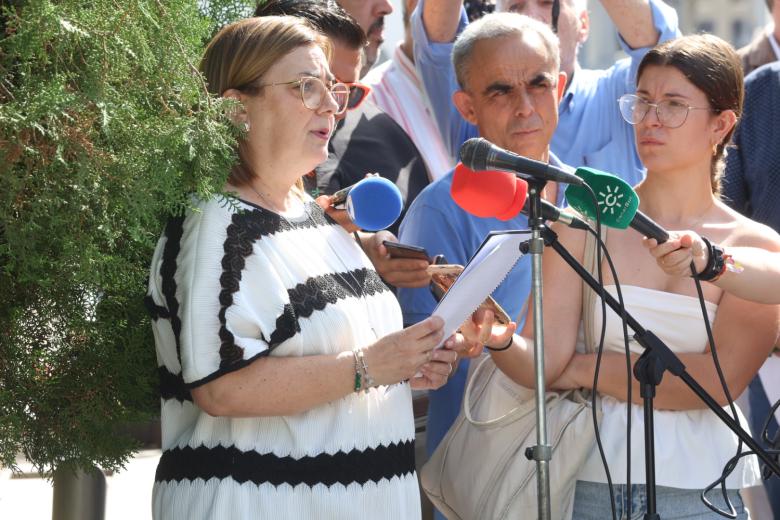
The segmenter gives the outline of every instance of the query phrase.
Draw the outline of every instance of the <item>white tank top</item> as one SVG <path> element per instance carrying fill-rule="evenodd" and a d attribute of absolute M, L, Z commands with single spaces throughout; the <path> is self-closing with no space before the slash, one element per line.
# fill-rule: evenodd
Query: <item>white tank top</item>
<path fill-rule="evenodd" d="M 702 403 L 702 409 L 683 411 L 654 410 L 656 485 L 686 489 L 702 489 L 719 477 L 726 462 L 735 455 L 738 439 L 720 420 L 717 416 Z M 676 353 L 701 353 L 706 348 L 707 340 L 700 304 L 697 298 L 634 286 L 622 285 L 621 289 L 626 307 L 634 318 L 646 329 L 653 332 Z M 627 447 L 626 442 L 626 402 L 609 396 L 602 396 L 603 419 L 599 428 L 613 484 L 626 484 Z M 643 405 L 632 404 L 631 445 L 631 484 L 645 484 L 643 417 Z M 743 458 L 727 480 L 728 489 L 737 489 L 757 485 L 760 481 L 760 474 L 756 455 Z M 621 319 L 615 312 L 608 308 L 604 348 L 606 352 L 625 352 Z M 603 483 L 607 482 L 603 466 L 598 451 L 595 447 L 578 476 L 579 480 Z M 601 326 L 601 305 L 597 299 L 592 326 L 597 339 Z M 642 354 L 643 349 L 633 338 L 629 327 L 629 346 L 632 353 Z M 706 305 L 710 324 L 714 321 L 718 306 L 707 301 Z M 746 419 L 740 410 L 739 416 L 742 427 L 749 431 Z M 616 297 L 615 285 L 608 285 L 607 290 Z M 667 372 L 663 379 L 677 377 Z"/>

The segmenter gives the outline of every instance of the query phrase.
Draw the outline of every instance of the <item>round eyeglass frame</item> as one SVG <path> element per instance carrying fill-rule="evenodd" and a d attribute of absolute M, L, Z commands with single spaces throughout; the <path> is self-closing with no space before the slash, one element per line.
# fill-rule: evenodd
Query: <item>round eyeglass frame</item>
<path fill-rule="evenodd" d="M 305 76 L 298 79 L 286 82 L 282 82 L 254 85 L 251 87 L 259 89 L 265 87 L 274 86 L 293 85 L 298 84 L 301 100 L 303 104 L 307 109 L 315 111 L 319 109 L 322 105 L 326 94 L 330 94 L 331 98 L 336 102 L 338 108 L 334 115 L 341 115 L 347 110 L 349 102 L 350 88 L 346 84 L 339 82 L 333 83 L 329 89 L 321 79 L 311 76 Z M 315 107 L 311 102 L 307 103 L 304 91 L 305 84 L 310 81 L 314 81 L 320 84 L 322 88 L 322 93 Z M 343 95 L 343 101 L 339 99 L 339 95 Z"/>
<path fill-rule="evenodd" d="M 656 117 L 661 125 L 667 128 L 673 129 L 681 127 L 686 121 L 691 110 L 705 110 L 713 112 L 720 112 L 719 110 L 708 107 L 696 107 L 677 102 L 686 107 L 685 114 L 679 124 L 673 125 L 667 124 L 668 119 L 668 115 L 661 116 L 662 113 L 667 114 L 661 110 L 663 106 L 667 106 L 671 101 L 665 100 L 656 103 L 652 103 L 647 101 L 640 97 L 633 94 L 625 94 L 618 99 L 619 110 L 622 117 L 626 122 L 632 125 L 636 125 L 642 122 L 650 111 L 651 108 L 655 108 Z M 646 109 L 642 115 L 638 120 L 629 116 L 635 113 L 634 107 L 639 103 L 645 104 Z"/>

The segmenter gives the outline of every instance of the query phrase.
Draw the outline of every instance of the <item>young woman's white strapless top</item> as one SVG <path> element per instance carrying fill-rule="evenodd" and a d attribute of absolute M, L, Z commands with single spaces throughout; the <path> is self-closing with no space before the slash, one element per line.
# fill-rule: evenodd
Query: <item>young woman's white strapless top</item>
<path fill-rule="evenodd" d="M 736 452 L 738 438 L 720 420 L 717 416 L 702 403 L 702 409 L 683 411 L 654 410 L 656 485 L 686 489 L 702 489 L 719 477 L 725 464 Z M 657 336 L 676 353 L 703 353 L 708 342 L 699 300 L 692 297 L 634 286 L 621 286 L 626 308 L 643 327 Z M 628 455 L 626 443 L 626 402 L 604 395 L 602 401 L 603 417 L 600 430 L 613 484 L 625 484 Z M 632 404 L 631 409 L 631 484 L 645 484 L 643 417 L 642 405 Z M 727 481 L 728 489 L 737 489 L 757 485 L 761 479 L 756 455 L 743 458 Z M 625 352 L 622 323 L 618 315 L 608 307 L 604 348 L 606 352 Z M 606 476 L 597 448 L 595 447 L 578 476 L 579 480 L 606 483 Z M 592 326 L 598 341 L 602 319 L 601 304 L 597 299 Z M 644 350 L 632 337 L 633 331 L 628 327 L 630 352 L 640 354 Z M 709 302 L 705 302 L 710 323 L 714 321 L 718 306 Z M 743 414 L 739 412 L 740 423 L 746 431 L 748 426 Z M 608 285 L 607 289 L 613 296 L 618 297 L 614 285 Z M 668 372 L 664 376 L 664 381 L 675 376 Z"/>

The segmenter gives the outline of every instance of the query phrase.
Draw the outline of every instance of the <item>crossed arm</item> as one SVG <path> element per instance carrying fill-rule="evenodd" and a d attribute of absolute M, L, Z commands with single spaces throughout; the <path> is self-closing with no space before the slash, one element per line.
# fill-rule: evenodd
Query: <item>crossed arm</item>
<path fill-rule="evenodd" d="M 553 251 L 545 252 L 543 263 L 544 277 L 545 377 L 551 387 L 560 389 L 575 388 L 592 388 L 596 354 L 582 354 L 574 352 L 581 313 L 581 283 L 578 277 Z M 731 294 L 723 294 L 713 326 L 713 334 L 720 363 L 732 397 L 738 396 L 747 386 L 770 352 L 780 331 L 780 307 L 745 301 Z M 505 351 L 491 353 L 498 367 L 517 383 L 527 387 L 534 387 L 534 378 L 532 321 L 529 317 L 521 336 L 515 336 L 512 347 Z M 727 400 L 718 380 L 709 344 L 704 352 L 679 355 L 687 370 L 719 404 L 725 405 Z M 679 378 L 667 374 L 657 389 L 655 404 L 659 409 L 680 410 L 703 408 L 703 404 Z M 626 362 L 623 354 L 607 353 L 602 360 L 598 391 L 625 401 L 627 393 Z M 483 325 L 471 322 L 463 326 L 468 338 L 480 333 L 487 345 L 496 346 L 505 344 L 509 334 L 497 329 L 486 334 Z M 560 240 L 581 262 L 584 248 L 584 235 L 579 235 L 568 229 L 558 229 Z M 632 377 L 634 403 L 641 403 L 638 384 Z M 638 356 L 632 355 L 632 366 Z"/>

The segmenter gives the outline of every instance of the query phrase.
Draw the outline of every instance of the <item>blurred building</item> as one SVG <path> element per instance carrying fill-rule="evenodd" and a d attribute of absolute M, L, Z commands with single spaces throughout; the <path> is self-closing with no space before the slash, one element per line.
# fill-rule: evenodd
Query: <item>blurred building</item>
<path fill-rule="evenodd" d="M 764 0 L 664 0 L 677 9 L 681 28 L 684 34 L 692 34 L 705 32 L 714 34 L 728 41 L 738 48 L 747 44 L 770 20 Z M 591 30 L 589 39 L 580 51 L 580 63 L 587 68 L 602 68 L 610 66 L 619 57 L 624 56 L 617 42 L 615 31 L 609 18 L 598 0 L 589 0 L 589 8 L 591 20 Z"/>

